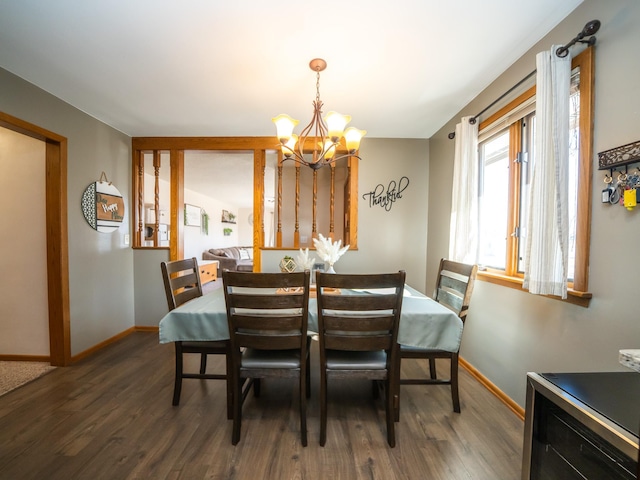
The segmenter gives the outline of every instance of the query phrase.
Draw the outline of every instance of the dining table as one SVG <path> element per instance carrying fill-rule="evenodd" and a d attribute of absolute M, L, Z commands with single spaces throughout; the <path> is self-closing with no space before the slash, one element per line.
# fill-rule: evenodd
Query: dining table
<path fill-rule="evenodd" d="M 408 285 L 405 284 L 397 343 L 404 345 L 442 350 L 450 352 L 458 352 L 462 336 L 463 324 L 461 320 L 454 312 Z M 223 287 L 192 300 L 168 312 L 159 322 L 159 340 L 161 344 L 179 341 L 216 341 L 229 339 L 225 300 Z M 311 335 L 318 330 L 317 299 L 309 296 L 308 330 Z M 341 291 L 342 295 L 359 295 L 359 291 Z"/>

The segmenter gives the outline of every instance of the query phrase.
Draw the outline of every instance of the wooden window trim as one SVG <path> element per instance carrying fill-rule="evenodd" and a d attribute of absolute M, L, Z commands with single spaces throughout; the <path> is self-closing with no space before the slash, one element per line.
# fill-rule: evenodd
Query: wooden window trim
<path fill-rule="evenodd" d="M 590 245 L 592 172 L 594 111 L 595 51 L 594 47 L 589 47 L 572 59 L 572 70 L 579 66 L 581 75 L 580 88 L 580 144 L 579 149 L 578 206 L 576 232 L 576 250 L 574 280 L 569 286 L 567 297 L 564 301 L 578 305 L 588 307 L 592 294 L 588 292 L 588 280 Z M 516 289 L 522 290 L 523 276 L 517 273 L 517 260 L 514 265 L 512 242 L 509 242 L 508 251 L 511 261 L 509 272 L 503 272 L 491 269 L 477 272 L 480 280 Z M 535 95 L 536 87 L 534 86 L 479 124 L 480 131 L 507 114 L 517 106 Z M 511 223 L 516 201 L 516 197 L 510 195 L 510 216 L 509 223 Z M 559 297 L 547 296 L 551 298 L 564 300 Z"/>

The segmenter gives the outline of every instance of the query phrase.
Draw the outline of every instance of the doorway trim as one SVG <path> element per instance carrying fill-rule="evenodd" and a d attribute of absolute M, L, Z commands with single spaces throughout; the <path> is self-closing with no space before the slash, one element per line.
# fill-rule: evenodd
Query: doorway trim
<path fill-rule="evenodd" d="M 49 327 L 50 363 L 55 366 L 71 365 L 69 289 L 67 195 L 67 138 L 4 113 L 0 111 L 0 126 L 45 142 L 46 194 L 46 226 Z"/>

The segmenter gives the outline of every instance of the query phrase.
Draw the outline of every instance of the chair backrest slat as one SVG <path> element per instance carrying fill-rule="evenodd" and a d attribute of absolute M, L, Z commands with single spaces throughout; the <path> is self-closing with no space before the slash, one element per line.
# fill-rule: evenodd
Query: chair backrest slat
<path fill-rule="evenodd" d="M 284 309 L 299 308 L 303 300 L 303 293 L 291 294 L 283 294 L 269 291 L 265 293 L 235 293 L 229 296 L 229 305 L 233 308 L 264 309 Z"/>
<path fill-rule="evenodd" d="M 470 265 L 443 259 L 441 259 L 434 299 L 454 312 L 464 321 L 467 313 L 477 273 L 477 265 Z"/>
<path fill-rule="evenodd" d="M 356 295 L 340 295 L 331 294 L 324 295 L 323 304 L 327 309 L 358 311 L 381 310 L 394 308 L 396 303 L 396 298 L 395 294 L 378 294 Z"/>
<path fill-rule="evenodd" d="M 193 258 L 167 262 L 161 262 L 161 268 L 167 301 L 169 310 L 172 310 L 186 302 L 202 295 L 202 286 L 198 267 L 197 260 L 194 256 Z"/>
<path fill-rule="evenodd" d="M 391 349 L 392 345 L 391 336 L 387 334 L 375 335 L 362 335 L 358 336 L 354 335 L 350 336 L 342 335 L 333 335 L 325 332 L 325 348 L 331 350 L 364 351 L 387 350 Z"/>
<path fill-rule="evenodd" d="M 306 355 L 306 346 L 310 276 L 309 271 L 290 273 L 270 273 L 236 272 L 224 270 L 222 275 L 231 343 L 236 353 L 242 347 L 277 350 L 301 348 Z"/>
<path fill-rule="evenodd" d="M 304 337 L 306 343 L 306 338 L 299 334 L 293 335 L 280 335 L 276 337 L 272 335 L 266 335 L 258 333 L 252 333 L 236 332 L 235 335 L 236 342 L 244 347 L 268 350 L 278 350 L 297 349 L 301 348 L 301 343 Z"/>
<path fill-rule="evenodd" d="M 334 314 L 326 314 L 324 317 L 324 327 L 325 331 L 330 331 L 334 330 L 341 331 L 362 331 L 369 328 L 371 331 L 386 330 L 393 328 L 394 314 L 392 311 L 389 315 L 372 315 L 342 316 Z"/>
<path fill-rule="evenodd" d="M 269 313 L 269 315 L 264 314 L 252 315 L 237 313 L 233 315 L 234 324 L 237 329 L 258 330 L 274 330 L 283 331 L 299 329 L 300 325 L 300 316 L 302 312 L 292 315 L 287 312 L 283 312 L 282 314 L 276 315 Z"/>

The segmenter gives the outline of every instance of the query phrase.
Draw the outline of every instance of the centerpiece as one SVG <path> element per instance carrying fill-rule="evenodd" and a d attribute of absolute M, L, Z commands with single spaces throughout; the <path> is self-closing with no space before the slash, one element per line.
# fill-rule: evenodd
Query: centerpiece
<path fill-rule="evenodd" d="M 334 242 L 330 238 L 326 238 L 320 233 L 318 237 L 313 239 L 316 250 L 320 258 L 325 262 L 329 264 L 329 268 L 326 273 L 336 273 L 333 267 L 340 257 L 349 249 L 349 245 L 341 247 L 342 240 L 338 240 Z"/>
<path fill-rule="evenodd" d="M 298 255 L 296 257 L 296 262 L 298 266 L 303 271 L 308 270 L 312 270 L 313 266 L 315 262 L 315 257 L 309 257 L 309 249 L 308 247 L 304 249 L 301 248 Z"/>

